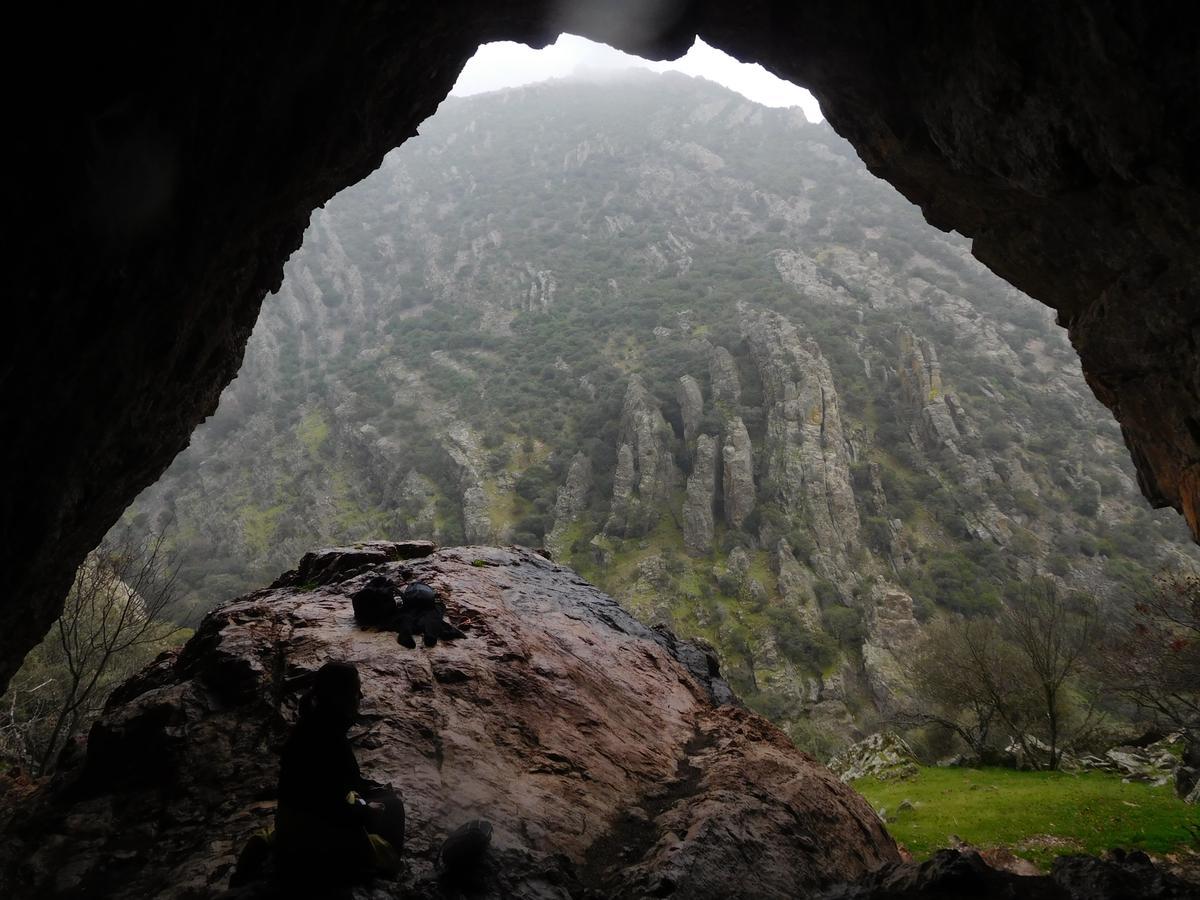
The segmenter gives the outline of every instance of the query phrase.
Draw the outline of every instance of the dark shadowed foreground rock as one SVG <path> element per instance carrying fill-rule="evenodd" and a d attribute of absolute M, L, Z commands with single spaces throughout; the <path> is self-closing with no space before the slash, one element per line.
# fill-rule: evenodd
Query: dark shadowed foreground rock
<path fill-rule="evenodd" d="M 1125 854 L 1117 851 L 1105 858 L 1082 856 L 1062 857 L 1056 860 L 1049 875 L 1023 876 L 991 867 L 974 851 L 941 850 L 926 862 L 893 864 L 882 868 L 853 884 L 844 885 L 813 895 L 818 900 L 1143 900 L 1196 900 L 1200 895 L 1200 888 L 1174 877 L 1155 865 L 1142 853 Z"/>
<path fill-rule="evenodd" d="M 120 689 L 90 735 L 86 754 L 14 815 L 0 841 L 0 897 L 211 897 L 223 893 L 238 850 L 250 834 L 273 819 L 278 744 L 294 719 L 307 676 L 330 658 L 355 662 L 363 677 L 363 717 L 351 734 L 365 775 L 401 788 L 410 816 L 406 871 L 398 883 L 375 881 L 358 896 L 441 897 L 434 864 L 438 846 L 451 830 L 472 818 L 494 823 L 492 896 L 531 898 L 676 896 L 682 898 L 793 897 L 899 860 L 896 848 L 867 803 L 760 717 L 720 698 L 733 699 L 705 650 L 639 624 L 610 599 L 569 571 L 523 549 L 458 548 L 404 561 L 377 543 L 366 561 L 344 551 L 305 559 L 325 583 L 315 587 L 298 576 L 214 610 L 182 652 L 165 656 Z M 432 583 L 446 598 L 449 618 L 467 632 L 466 639 L 407 651 L 388 632 L 363 631 L 353 623 L 349 594 L 377 574 Z"/>

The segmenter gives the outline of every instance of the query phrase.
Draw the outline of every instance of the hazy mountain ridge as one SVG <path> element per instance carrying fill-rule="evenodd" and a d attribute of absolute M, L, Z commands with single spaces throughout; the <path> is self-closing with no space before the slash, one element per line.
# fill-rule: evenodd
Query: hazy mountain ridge
<path fill-rule="evenodd" d="M 713 641 L 741 692 L 804 740 L 851 733 L 900 683 L 904 649 L 938 608 L 987 615 L 1009 584 L 1039 572 L 1103 597 L 1175 558 L 1194 558 L 1183 527 L 1169 512 L 1152 517 L 1136 491 L 1118 428 L 1086 388 L 1072 352 L 1046 310 L 982 269 L 960 239 L 935 232 L 891 188 L 875 181 L 828 126 L 808 124 L 798 112 L 764 109 L 704 81 L 639 73 L 615 84 L 560 82 L 447 103 L 379 171 L 317 212 L 279 294 L 267 301 L 238 379 L 170 471 L 134 505 L 130 516 L 152 527 L 172 520 L 186 585 L 206 605 L 264 582 L 313 545 L 372 537 L 431 536 L 443 541 L 544 543 L 643 617 Z"/>

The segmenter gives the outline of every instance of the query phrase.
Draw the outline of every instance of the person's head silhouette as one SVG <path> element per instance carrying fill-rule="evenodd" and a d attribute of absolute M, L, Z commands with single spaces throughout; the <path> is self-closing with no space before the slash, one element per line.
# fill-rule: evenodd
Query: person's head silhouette
<path fill-rule="evenodd" d="M 362 695 L 358 670 L 353 664 L 332 660 L 323 665 L 317 672 L 309 698 L 309 712 L 321 719 L 344 730 L 348 729 L 356 720 Z"/>

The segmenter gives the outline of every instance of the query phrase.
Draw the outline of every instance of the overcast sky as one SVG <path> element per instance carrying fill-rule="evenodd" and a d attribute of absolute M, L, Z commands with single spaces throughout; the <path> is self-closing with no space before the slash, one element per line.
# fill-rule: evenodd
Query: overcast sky
<path fill-rule="evenodd" d="M 458 97 L 570 75 L 578 69 L 620 69 L 639 66 L 656 71 L 674 70 L 715 81 L 763 105 L 779 107 L 799 106 L 810 121 L 820 121 L 822 117 L 816 100 L 808 91 L 774 76 L 757 64 L 744 64 L 698 40 L 685 56 L 676 61 L 651 62 L 575 35 L 562 35 L 557 42 L 539 51 L 518 43 L 500 42 L 483 45 L 466 65 L 451 93 Z"/>

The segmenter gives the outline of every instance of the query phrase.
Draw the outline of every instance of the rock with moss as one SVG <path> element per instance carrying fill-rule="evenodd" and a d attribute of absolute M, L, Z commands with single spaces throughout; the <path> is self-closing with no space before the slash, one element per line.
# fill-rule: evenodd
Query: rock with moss
<path fill-rule="evenodd" d="M 613 498 L 606 531 L 617 536 L 634 536 L 649 531 L 667 504 L 681 479 L 672 451 L 674 436 L 657 403 L 637 377 L 629 381 L 622 408 L 617 467 L 614 477 Z"/>
<path fill-rule="evenodd" d="M 1156 786 L 1172 783 L 1181 764 L 1181 757 L 1173 751 L 1182 738 L 1178 735 L 1173 735 L 1146 747 L 1122 746 L 1111 748 L 1105 752 L 1104 757 L 1127 780 L 1149 783 Z"/>
<path fill-rule="evenodd" d="M 907 689 L 907 678 L 904 670 L 906 661 L 920 639 L 922 630 L 914 615 L 912 596 L 896 586 L 877 582 L 870 589 L 864 603 L 865 639 L 862 644 L 863 666 L 869 688 L 877 703 L 884 708 L 889 707 L 898 693 L 903 694 Z"/>
<path fill-rule="evenodd" d="M 415 469 L 410 469 L 401 482 L 398 493 L 399 505 L 407 522 L 409 531 L 413 536 L 430 537 L 437 537 L 437 517 L 436 506 L 438 491 L 436 484 Z"/>
<path fill-rule="evenodd" d="M 847 555 L 860 545 L 860 521 L 851 481 L 849 447 L 842 425 L 840 406 L 830 367 L 814 340 L 802 337 L 796 326 L 775 312 L 756 309 L 741 302 L 742 330 L 762 382 L 766 429 L 762 451 L 764 476 L 779 488 L 783 512 L 793 525 L 806 525 L 816 544 L 819 575 L 844 583 L 851 569 Z"/>
<path fill-rule="evenodd" d="M 560 487 L 556 496 L 554 525 L 546 540 L 547 547 L 557 555 L 568 549 L 563 546 L 565 536 L 587 506 L 587 499 L 592 480 L 592 470 L 590 458 L 581 451 L 575 454 L 570 464 L 564 484 Z"/>
<path fill-rule="evenodd" d="M 845 782 L 851 782 L 861 778 L 870 777 L 882 780 L 901 780 L 916 776 L 919 772 L 919 765 L 913 752 L 907 743 L 896 732 L 884 731 L 872 735 L 837 754 L 829 763 L 829 768 Z"/>

